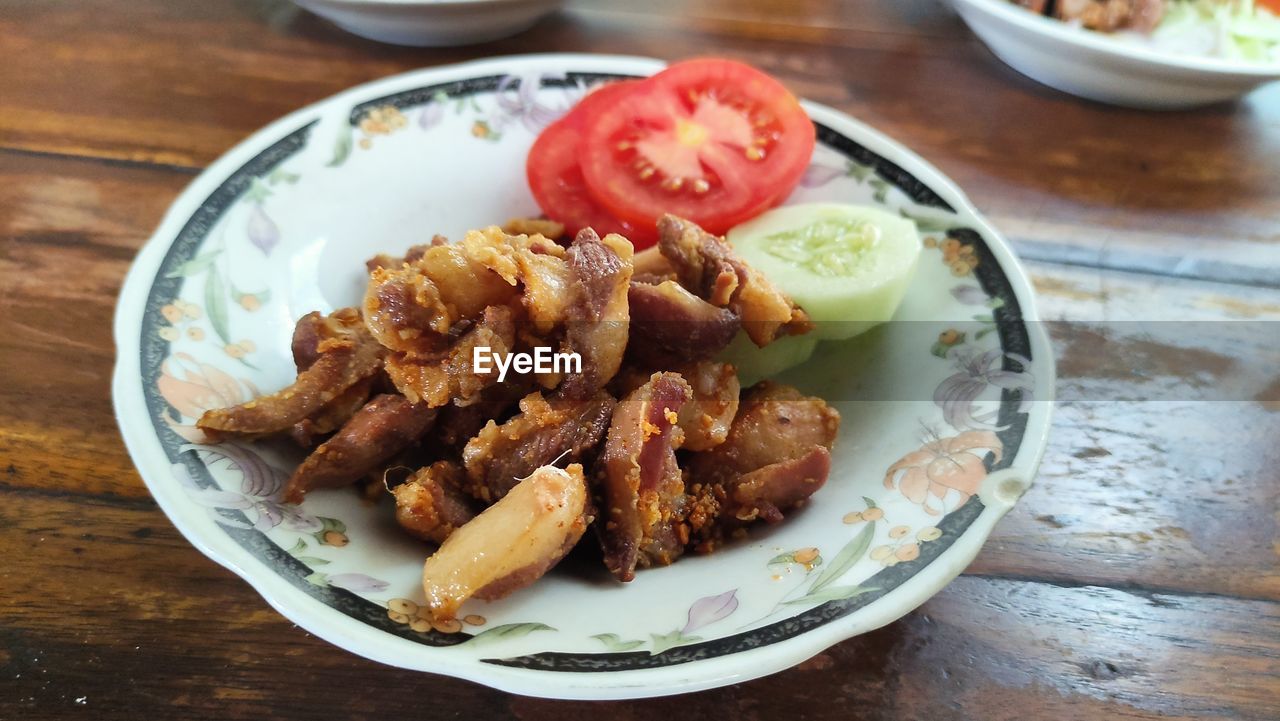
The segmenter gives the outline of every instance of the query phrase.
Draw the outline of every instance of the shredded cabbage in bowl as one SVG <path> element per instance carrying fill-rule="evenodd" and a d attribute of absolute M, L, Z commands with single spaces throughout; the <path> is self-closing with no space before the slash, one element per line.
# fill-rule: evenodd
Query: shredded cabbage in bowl
<path fill-rule="evenodd" d="M 1262 63 L 1280 63 L 1280 18 L 1266 8 L 1257 6 L 1254 0 L 1168 0 L 1164 15 L 1156 29 L 1150 35 L 1129 31 L 1114 33 L 1119 38 L 1170 52 Z"/>

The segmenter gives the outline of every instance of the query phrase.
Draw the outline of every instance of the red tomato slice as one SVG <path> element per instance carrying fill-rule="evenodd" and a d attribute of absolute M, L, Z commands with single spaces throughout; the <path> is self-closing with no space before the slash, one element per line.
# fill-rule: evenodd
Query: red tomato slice
<path fill-rule="evenodd" d="M 792 94 L 772 77 L 741 63 L 719 59 L 698 59 L 675 64 L 611 102 L 586 109 L 584 138 L 578 155 L 585 181 L 593 197 L 612 214 L 639 227 L 650 227 L 662 214 L 670 212 L 696 222 L 712 233 L 722 233 L 782 200 L 797 185 L 811 159 L 816 140 L 814 125 Z"/>
<path fill-rule="evenodd" d="M 642 228 L 618 219 L 597 203 L 588 191 L 578 163 L 577 148 L 581 141 L 581 125 L 587 111 L 602 104 L 611 103 L 641 82 L 633 80 L 610 83 L 592 92 L 565 116 L 544 130 L 536 140 L 528 155 L 526 169 L 528 182 L 537 203 L 547 216 L 566 225 L 567 230 L 573 235 L 585 227 L 592 227 L 598 234 L 618 233 L 629 239 L 638 249 L 652 245 L 656 240 L 656 230 L 651 223 Z"/>

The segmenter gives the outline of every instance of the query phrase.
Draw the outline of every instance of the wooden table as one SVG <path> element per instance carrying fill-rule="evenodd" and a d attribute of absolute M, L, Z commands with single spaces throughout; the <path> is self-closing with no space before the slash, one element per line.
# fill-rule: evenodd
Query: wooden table
<path fill-rule="evenodd" d="M 1247 320 L 1263 338 L 1280 313 L 1280 85 L 1241 102 L 1191 113 L 1149 114 L 1084 103 L 1037 85 L 1003 66 L 934 0 L 580 0 L 518 37 L 487 46 L 440 50 L 396 48 L 354 38 L 282 0 L 1 0 L 0 5 L 0 573 L 0 719 L 457 718 L 668 718 L 1013 719 L 1280 718 L 1280 386 L 1275 359 L 1236 342 L 1209 342 L 1192 321 Z M 236 142 L 275 117 L 352 85 L 404 70 L 491 55 L 555 50 L 639 54 L 671 59 L 710 53 L 744 59 L 778 76 L 799 94 L 843 109 L 906 143 L 948 173 L 1013 241 L 1033 274 L 1046 318 L 1075 321 L 1053 325 L 1062 381 L 1051 444 L 1038 481 L 963 576 L 914 614 L 770 678 L 694 695 L 605 706 L 521 698 L 461 681 L 386 668 L 325 644 L 286 622 L 247 586 L 183 541 L 152 501 L 121 445 L 109 401 L 112 308 L 126 267 L 176 194 L 197 172 Z M 1261 391 L 1214 395 L 1219 379 L 1243 369 L 1272 384 Z"/>

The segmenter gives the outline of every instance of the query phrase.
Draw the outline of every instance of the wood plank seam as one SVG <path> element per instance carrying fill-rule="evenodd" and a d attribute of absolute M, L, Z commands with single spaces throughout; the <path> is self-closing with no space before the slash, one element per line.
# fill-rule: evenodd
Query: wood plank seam
<path fill-rule="evenodd" d="M 11 155 L 35 158 L 45 158 L 53 160 L 84 160 L 110 167 L 168 170 L 186 175 L 193 176 L 205 171 L 205 167 L 193 165 L 184 165 L 115 157 L 107 155 L 98 155 L 79 153 L 68 153 L 46 150 L 39 150 L 7 145 L 0 145 L 0 155 Z"/>
<path fill-rule="evenodd" d="M 1065 256 L 1053 246 L 1046 246 L 1038 243 L 1009 239 L 1020 260 L 1077 268 L 1122 272 L 1145 276 L 1217 283 L 1266 289 L 1280 289 L 1280 277 L 1269 277 L 1265 269 L 1252 274 L 1237 275 L 1229 278 L 1218 274 L 1170 271 L 1163 272 L 1151 266 L 1133 262 L 1119 262 L 1111 263 L 1085 260 Z M 1152 262 L 1159 261 L 1159 257 L 1151 257 Z M 1248 270 L 1232 268 L 1238 272 Z M 1079 251 L 1073 247 L 1069 251 Z"/>
<path fill-rule="evenodd" d="M 126 509 L 139 510 L 158 509 L 158 505 L 150 495 L 132 498 L 108 493 L 88 493 L 65 489 L 59 489 L 16 486 L 0 481 L 0 494 L 11 494 L 22 497 L 48 498 L 69 501 L 95 503 Z"/>
<path fill-rule="evenodd" d="M 1130 583 L 1073 581 L 1063 578 L 1043 577 L 1012 573 L 989 573 L 964 571 L 960 577 L 974 579 L 1045 585 L 1068 590 L 1095 588 L 1111 590 L 1130 594 L 1141 597 L 1158 606 L 1166 607 L 1172 605 L 1154 597 L 1163 596 L 1173 598 L 1197 598 L 1255 602 L 1280 607 L 1280 602 L 1273 598 L 1246 594 L 1229 594 L 1204 591 L 1184 590 Z"/>

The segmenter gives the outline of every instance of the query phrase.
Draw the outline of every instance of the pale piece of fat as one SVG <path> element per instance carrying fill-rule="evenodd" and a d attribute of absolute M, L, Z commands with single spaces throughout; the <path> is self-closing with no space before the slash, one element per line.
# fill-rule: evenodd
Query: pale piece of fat
<path fill-rule="evenodd" d="M 587 524 L 584 514 L 589 499 L 581 465 L 573 464 L 564 469 L 544 465 L 521 481 L 499 501 L 454 532 L 424 564 L 423 583 L 427 607 L 437 621 L 452 619 L 461 604 L 484 589 L 500 582 L 504 591 L 510 591 L 533 582 L 555 564 L 581 536 Z"/>

